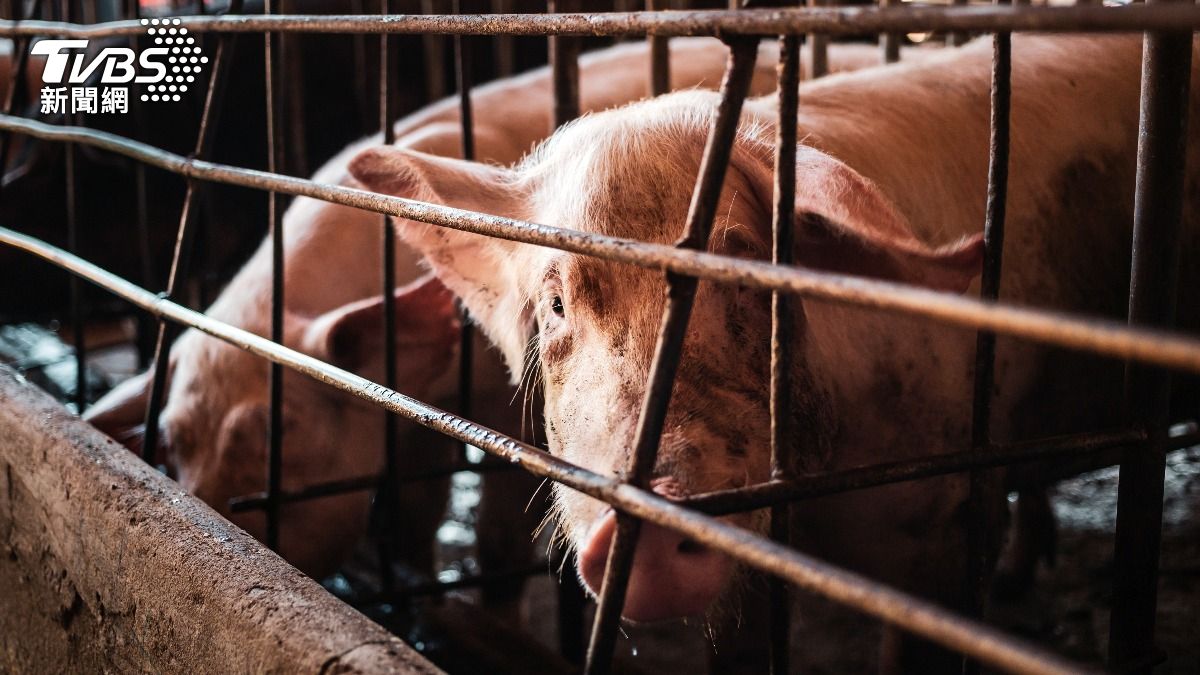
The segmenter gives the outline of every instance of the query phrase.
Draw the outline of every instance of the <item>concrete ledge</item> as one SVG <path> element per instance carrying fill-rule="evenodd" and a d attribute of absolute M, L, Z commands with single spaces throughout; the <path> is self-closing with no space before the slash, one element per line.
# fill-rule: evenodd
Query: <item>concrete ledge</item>
<path fill-rule="evenodd" d="M 206 506 L 6 368 L 0 371 L 0 672 L 375 673 L 434 673 L 439 671 L 409 647 L 337 599 Z"/>

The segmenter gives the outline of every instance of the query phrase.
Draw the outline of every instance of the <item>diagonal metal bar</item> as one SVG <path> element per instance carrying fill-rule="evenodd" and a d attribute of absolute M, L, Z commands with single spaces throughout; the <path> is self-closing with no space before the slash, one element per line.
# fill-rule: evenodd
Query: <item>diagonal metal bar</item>
<path fill-rule="evenodd" d="M 164 400 L 170 347 L 175 328 L 159 320 L 153 356 L 153 373 L 144 424 L 143 460 L 154 465 L 160 432 L 158 423 Z M 226 74 L 231 57 L 232 44 L 235 38 L 221 37 L 218 42 L 192 158 L 199 159 L 209 155 L 225 88 Z M 179 222 L 165 294 L 168 299 L 178 299 L 181 285 L 187 274 L 195 229 L 193 204 L 198 186 L 195 177 L 189 177 Z"/>
<path fill-rule="evenodd" d="M 827 301 L 900 313 L 973 330 L 986 330 L 1056 346 L 1200 374 L 1200 339 L 1178 332 L 1141 327 L 1064 312 L 1010 306 L 888 282 L 795 267 L 785 268 L 763 261 L 730 258 L 716 254 L 555 227 L 367 192 L 362 190 L 182 157 L 129 139 L 100 131 L 58 126 L 0 114 L 0 130 L 18 131 L 41 139 L 77 142 L 128 156 L 148 164 L 192 178 L 307 197 L 496 238 L 517 241 L 722 283 L 730 283 L 765 291 L 779 291 Z"/>
<path fill-rule="evenodd" d="M 646 487 L 654 466 L 698 284 L 698 279 L 667 273 L 667 296 L 635 435 L 635 445 L 626 478 L 633 486 Z M 680 248 L 699 249 L 706 248 L 737 131 L 742 105 L 747 94 L 757 54 L 757 39 L 730 41 L 731 53 L 721 89 L 722 96 L 704 149 L 683 235 L 676 245 Z M 610 669 L 613 649 L 640 529 L 640 522 L 626 514 L 619 514 L 616 531 L 610 549 L 598 601 L 585 670 L 589 675 L 601 675 Z"/>
<path fill-rule="evenodd" d="M 459 441 L 466 442 L 538 476 L 547 478 L 615 506 L 619 511 L 672 530 L 725 553 L 754 569 L 783 577 L 791 583 L 965 653 L 1003 670 L 1038 675 L 1094 672 L 981 623 L 768 540 L 752 532 L 690 510 L 643 489 L 578 467 L 550 454 L 321 361 L 201 314 L 139 287 L 80 258 L 31 237 L 0 227 L 0 243 L 26 251 L 100 286 L 148 312 L 188 326 L 356 396 Z"/>

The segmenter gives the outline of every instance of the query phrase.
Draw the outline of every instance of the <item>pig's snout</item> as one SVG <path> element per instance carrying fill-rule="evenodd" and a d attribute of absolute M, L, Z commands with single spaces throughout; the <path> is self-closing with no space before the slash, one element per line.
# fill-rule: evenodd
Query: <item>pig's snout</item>
<path fill-rule="evenodd" d="M 705 611 L 722 592 L 731 573 L 733 563 L 727 556 L 671 530 L 644 521 L 641 526 L 622 616 L 633 621 L 657 621 L 699 614 Z M 611 544 L 616 528 L 616 514 L 610 510 L 594 526 L 579 554 L 578 566 L 580 576 L 592 594 L 599 595 Z M 656 485 L 655 491 L 665 494 L 671 493 Z"/>

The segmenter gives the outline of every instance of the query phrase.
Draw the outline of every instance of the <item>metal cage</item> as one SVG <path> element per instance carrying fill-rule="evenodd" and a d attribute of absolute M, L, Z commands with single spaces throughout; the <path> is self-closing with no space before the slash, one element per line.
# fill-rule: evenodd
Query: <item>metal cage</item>
<path fill-rule="evenodd" d="M 1177 115 L 1186 101 L 1192 32 L 1200 30 L 1200 9 L 1189 3 L 1156 2 L 1117 8 L 1090 5 L 1035 7 L 1015 5 L 927 7 L 832 7 L 628 12 L 607 14 L 483 15 L 393 15 L 385 1 L 378 16 L 309 16 L 277 14 L 268 0 L 265 15 L 241 15 L 237 0 L 224 15 L 183 17 L 178 24 L 197 34 L 215 34 L 216 48 L 194 154 L 185 158 L 134 140 L 76 126 L 58 126 L 14 116 L 11 90 L 0 120 L 0 157 L 15 133 L 67 144 L 67 251 L 1 227 L 0 242 L 46 260 L 71 273 L 73 325 L 80 331 L 79 281 L 94 283 L 157 318 L 154 386 L 146 416 L 147 456 L 153 451 L 172 327 L 193 327 L 270 361 L 271 393 L 269 472 L 263 492 L 240 499 L 237 508 L 266 510 L 268 545 L 277 545 L 281 504 L 382 485 L 378 475 L 287 492 L 281 488 L 282 372 L 287 367 L 387 409 L 385 479 L 395 477 L 396 414 L 533 472 L 614 506 L 619 517 L 586 656 L 586 673 L 608 672 L 639 527 L 645 521 L 682 533 L 771 576 L 772 671 L 787 672 L 788 586 L 806 589 L 964 654 L 968 661 L 1018 673 L 1079 673 L 1085 668 L 984 624 L 791 549 L 785 541 L 789 503 L 822 495 L 957 472 L 969 472 L 1036 459 L 1107 454 L 1121 464 L 1110 666 L 1117 670 L 1147 671 L 1156 660 L 1153 631 L 1165 452 L 1197 442 L 1196 434 L 1171 438 L 1164 404 L 1133 409 L 1130 428 L 1002 445 L 991 441 L 988 422 L 996 335 L 1006 335 L 1124 360 L 1135 400 L 1161 402 L 1169 393 L 1169 371 L 1200 373 L 1200 338 L 1171 332 L 1167 325 L 1177 274 L 1166 261 L 1178 245 L 1185 124 Z M 647 37 L 653 41 L 651 82 L 656 93 L 666 90 L 665 39 L 687 35 L 716 35 L 733 47 L 684 234 L 675 247 L 595 235 L 283 176 L 279 79 L 281 35 L 300 32 L 378 35 L 382 54 L 379 104 L 384 141 L 392 143 L 392 104 L 388 94 L 388 35 L 445 34 L 455 39 L 464 157 L 473 157 L 469 62 L 460 41 L 474 35 L 550 37 L 557 125 L 578 115 L 577 36 Z M 395 391 L 394 307 L 388 306 L 385 381 L 373 382 L 282 346 L 284 276 L 279 195 L 306 196 L 381 214 L 384 295 L 393 290 L 394 228 L 390 216 L 612 260 L 666 273 L 669 295 L 639 421 L 635 452 L 625 480 L 599 475 L 504 435 Z M 792 215 L 800 37 L 880 33 L 888 61 L 897 59 L 898 33 L 932 31 L 994 33 L 990 157 L 982 298 L 972 299 L 891 283 L 810 270 L 791 265 Z M 1145 31 L 1133 269 L 1128 324 L 998 304 L 1008 162 L 1012 31 Z M 978 332 L 972 447 L 949 454 L 812 476 L 788 475 L 780 456 L 787 418 L 791 301 L 796 296 L 906 314 Z M 738 284 L 772 293 L 771 400 L 772 478 L 767 482 L 671 502 L 647 490 L 698 281 Z M 75 238 L 73 149 L 83 144 L 185 177 L 188 184 L 166 292 L 158 293 L 113 275 L 71 252 Z M 275 268 L 270 340 L 215 320 L 178 303 L 193 241 L 195 186 L 203 180 L 268 191 Z M 759 38 L 781 37 L 773 261 L 748 261 L 704 252 Z M 261 33 L 265 45 L 268 170 L 259 171 L 207 162 L 214 124 L 211 115 L 230 64 L 225 37 L 233 33 Z M 31 19 L 0 21 L 0 34 L 16 40 L 15 68 L 21 72 L 32 37 L 132 37 L 144 30 L 134 2 L 131 19 L 89 25 Z M 715 515 L 770 507 L 772 539 L 719 522 Z M 979 543 L 964 563 L 980 577 Z M 550 5 L 551 12 L 569 12 L 576 7 L 568 0 Z M 809 39 L 818 65 L 825 40 Z M 79 377 L 86 355 L 77 332 Z M 469 387 L 464 386 L 463 410 L 469 410 Z M 972 533 L 984 525 L 977 513 Z"/>

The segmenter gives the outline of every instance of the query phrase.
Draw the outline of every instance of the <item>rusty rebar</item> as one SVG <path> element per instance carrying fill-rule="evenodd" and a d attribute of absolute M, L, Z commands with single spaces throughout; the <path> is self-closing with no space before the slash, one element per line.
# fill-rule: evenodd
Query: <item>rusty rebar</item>
<path fill-rule="evenodd" d="M 815 32 L 833 36 L 890 32 L 966 31 L 977 32 L 1121 32 L 1159 30 L 1200 30 L 1200 6 L 1150 3 L 1118 7 L 1076 6 L 868 7 L 826 7 L 795 9 L 706 10 L 587 14 L 431 15 L 391 15 L 385 18 L 348 15 L 302 15 L 195 17 L 182 18 L 182 25 L 190 31 L 230 33 L 295 32 L 346 34 L 362 33 L 496 35 L 637 36 L 711 36 L 803 34 Z M 0 37 L 47 35 L 87 38 L 135 34 L 144 29 L 135 21 L 108 22 L 89 26 L 42 21 L 0 21 Z"/>
<path fill-rule="evenodd" d="M 625 476 L 631 485 L 645 488 L 656 460 L 685 337 L 698 285 L 698 279 L 668 272 L 666 299 L 636 429 L 632 458 Z M 729 42 L 731 52 L 721 88 L 721 99 L 707 138 L 683 233 L 675 247 L 697 250 L 707 249 L 713 221 L 737 131 L 742 106 L 749 89 L 758 47 L 757 39 L 738 39 Z M 601 586 L 585 670 L 588 675 L 602 675 L 609 670 L 616 636 L 640 529 L 640 521 L 618 512 L 616 532 L 611 544 Z"/>

